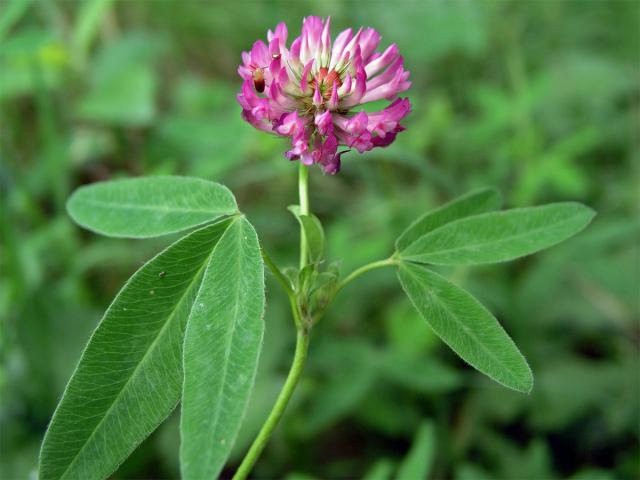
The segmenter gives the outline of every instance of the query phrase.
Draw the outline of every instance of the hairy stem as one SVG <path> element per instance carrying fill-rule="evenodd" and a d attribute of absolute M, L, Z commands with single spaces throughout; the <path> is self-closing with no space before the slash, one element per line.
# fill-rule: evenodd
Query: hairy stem
<path fill-rule="evenodd" d="M 393 265 L 397 263 L 396 259 L 392 256 L 391 258 L 370 263 L 358 268 L 352 272 L 340 282 L 337 288 L 336 293 L 348 284 L 354 280 L 358 277 L 367 272 L 375 269 Z"/>
<path fill-rule="evenodd" d="M 294 358 L 288 375 L 284 385 L 270 414 L 248 452 L 234 475 L 233 480 L 242 480 L 246 479 L 256 462 L 280 420 L 291 397 L 302 373 L 307 354 L 309 341 L 309 333 L 302 330 L 298 330 Z"/>
<path fill-rule="evenodd" d="M 299 165 L 298 188 L 299 192 L 300 214 L 303 215 L 308 215 L 310 211 L 309 208 L 308 182 L 309 174 L 309 169 L 300 161 Z M 308 251 L 307 240 L 302 225 L 300 226 L 300 269 L 307 265 Z"/>
<path fill-rule="evenodd" d="M 294 292 L 292 288 L 291 283 L 286 277 L 280 270 L 263 248 L 262 247 L 261 251 L 264 262 L 270 270 L 283 289 L 290 297 L 294 295 Z"/>
<path fill-rule="evenodd" d="M 298 308 L 296 295 L 290 282 L 273 261 L 263 248 L 262 253 L 263 260 L 287 295 L 289 300 L 297 330 L 303 329 L 302 323 Z"/>

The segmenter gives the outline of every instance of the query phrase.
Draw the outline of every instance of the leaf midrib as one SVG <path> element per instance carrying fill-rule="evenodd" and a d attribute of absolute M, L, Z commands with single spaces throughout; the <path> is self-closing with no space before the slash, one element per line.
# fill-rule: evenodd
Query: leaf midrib
<path fill-rule="evenodd" d="M 556 222 L 518 234 L 516 234 L 493 241 L 482 242 L 469 244 L 462 246 L 422 253 L 411 254 L 401 257 L 405 259 L 418 259 L 422 257 L 434 255 L 440 255 L 456 251 L 467 250 L 471 248 L 483 247 L 489 245 L 498 245 L 508 241 L 511 241 L 526 237 L 544 230 L 549 230 L 549 229 L 560 225 L 565 222 L 573 219 L 577 215 L 572 215 L 572 216 Z M 455 221 L 429 232 L 425 235 L 411 244 L 411 246 L 431 235 L 436 235 L 440 230 L 456 223 Z M 459 221 L 467 220 L 463 218 Z"/>
<path fill-rule="evenodd" d="M 228 370 L 229 360 L 231 352 L 231 348 L 237 330 L 237 326 L 236 322 L 233 322 L 233 326 L 229 336 L 229 341 L 226 349 L 225 350 L 224 363 L 222 375 L 222 381 L 220 384 L 218 399 L 214 410 L 215 414 L 214 420 L 212 423 L 212 431 L 216 432 L 220 416 L 220 406 L 222 402 L 223 394 L 225 387 Z M 237 282 L 234 296 L 236 300 L 234 303 L 235 307 L 233 316 L 234 320 L 238 316 L 240 291 L 241 291 L 240 282 Z M 208 448 L 206 454 L 207 464 L 208 464 L 213 452 L 214 448 Z M 222 240 L 222 236 L 220 240 L 213 251 L 211 256 L 220 244 Z M 237 239 L 240 244 L 243 235 L 239 234 Z M 240 254 L 242 254 L 242 249 L 240 246 Z"/>
<path fill-rule="evenodd" d="M 175 316 L 179 306 L 183 303 L 188 294 L 192 289 L 198 278 L 201 278 L 202 271 L 207 264 L 214 250 L 211 251 L 199 268 L 193 279 L 180 298 L 155 338 L 144 353 L 140 361 L 120 390 L 109 407 L 105 412 L 102 418 L 94 428 L 89 436 L 73 458 L 67 467 L 62 473 L 59 478 L 62 480 L 70 470 L 101 426 L 120 398 L 147 358 L 150 353 L 156 346 L 160 338 L 161 338 Z"/>
<path fill-rule="evenodd" d="M 219 210 L 176 207 L 156 206 L 152 204 L 138 204 L 114 202 L 110 202 L 102 200 L 90 199 L 84 199 L 81 201 L 87 205 L 91 206 L 137 210 L 148 211 L 152 211 L 184 213 L 197 213 L 216 214 L 220 212 L 231 214 L 234 210 L 220 208 Z"/>
<path fill-rule="evenodd" d="M 488 355 L 493 360 L 505 369 L 511 378 L 516 380 L 514 384 L 519 385 L 526 390 L 526 386 L 516 378 L 509 368 L 489 350 L 479 340 L 473 331 L 468 331 L 462 328 L 462 331 L 473 339 Z M 438 296 L 432 293 L 426 287 L 425 289 L 430 297 L 436 303 L 446 310 L 450 317 L 454 318 L 455 321 L 459 326 L 465 324 L 460 321 L 456 315 L 452 313 L 450 309 L 440 300 Z M 413 278 L 419 280 L 419 277 L 413 273 L 409 268 L 403 268 Z M 442 339 L 449 347 L 455 350 L 451 344 L 447 340 Z M 503 327 L 500 325 L 498 326 L 504 331 Z M 492 316 L 493 320 L 498 321 Z M 436 275 L 434 272 L 430 272 Z M 490 376 L 493 377 L 493 376 L 486 373 Z"/>

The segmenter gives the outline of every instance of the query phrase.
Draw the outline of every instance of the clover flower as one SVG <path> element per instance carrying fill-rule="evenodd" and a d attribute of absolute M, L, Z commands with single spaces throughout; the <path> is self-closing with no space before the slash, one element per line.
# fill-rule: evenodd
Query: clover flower
<path fill-rule="evenodd" d="M 341 32 L 332 44 L 330 33 L 330 18 L 325 21 L 318 17 L 304 17 L 301 35 L 286 48 L 288 33 L 285 23 L 278 24 L 274 32 L 268 31 L 268 45 L 261 40 L 255 42 L 250 52 L 242 52 L 243 63 L 237 71 L 244 80 L 238 100 L 242 108 L 242 118 L 258 129 L 291 138 L 291 148 L 285 154 L 286 158 L 300 161 L 306 165 L 320 164 L 327 173 L 334 174 L 339 171 L 342 155 L 353 148 L 362 153 L 376 147 L 387 147 L 404 128 L 399 123 L 410 111 L 410 101 L 396 96 L 410 87 L 409 72 L 404 70 L 403 59 L 394 43 L 382 52 L 376 51 L 382 37 L 372 28 L 360 29 L 354 34 L 351 28 Z M 377 113 L 358 110 L 361 105 L 383 99 L 393 102 Z M 340 145 L 348 148 L 338 152 Z"/>

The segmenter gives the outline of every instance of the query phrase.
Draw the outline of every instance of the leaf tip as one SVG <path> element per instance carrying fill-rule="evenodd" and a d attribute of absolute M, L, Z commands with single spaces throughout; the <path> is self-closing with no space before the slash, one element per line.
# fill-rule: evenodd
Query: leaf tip
<path fill-rule="evenodd" d="M 496 187 L 492 185 L 489 185 L 484 187 L 480 190 L 486 192 L 486 194 L 495 196 L 497 199 L 502 200 L 502 195 L 500 190 Z"/>
<path fill-rule="evenodd" d="M 509 387 L 521 393 L 525 394 L 530 395 L 533 390 L 534 384 L 534 377 L 531 369 L 529 365 L 524 359 L 527 369 L 527 373 L 523 376 L 517 384 L 508 385 Z"/>
<path fill-rule="evenodd" d="M 593 220 L 598 214 L 598 212 L 594 209 L 588 206 L 580 204 L 586 209 L 586 210 L 590 217 L 589 221 Z"/>
<path fill-rule="evenodd" d="M 80 187 L 74 191 L 67 199 L 65 203 L 65 209 L 67 213 L 75 223 L 78 223 L 76 219 L 75 210 L 75 206 L 77 199 L 78 193 L 82 191 L 83 187 Z"/>
<path fill-rule="evenodd" d="M 534 385 L 534 378 L 532 373 L 530 369 L 529 371 L 529 375 L 525 383 L 525 388 L 521 392 L 529 395 L 532 393 Z"/>
<path fill-rule="evenodd" d="M 574 233 L 578 233 L 589 225 L 597 215 L 599 213 L 594 209 L 589 206 L 583 204 L 578 202 L 574 202 L 575 208 L 579 211 L 582 216 L 582 226 Z"/>

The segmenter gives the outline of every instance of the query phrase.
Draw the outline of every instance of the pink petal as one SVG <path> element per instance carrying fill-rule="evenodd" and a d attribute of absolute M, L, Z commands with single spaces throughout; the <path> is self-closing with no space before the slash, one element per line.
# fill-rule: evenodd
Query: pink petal
<path fill-rule="evenodd" d="M 363 30 L 364 29 L 360 28 L 355 35 L 347 44 L 344 49 L 344 51 L 352 51 L 358 43 Z"/>
<path fill-rule="evenodd" d="M 300 83 L 300 89 L 304 95 L 306 93 L 309 87 L 309 74 L 313 65 L 315 59 L 311 59 L 304 67 Z"/>
<path fill-rule="evenodd" d="M 373 76 L 376 73 L 384 68 L 392 62 L 398 54 L 398 48 L 396 44 L 391 44 L 385 51 L 381 56 L 370 62 L 366 65 L 365 70 L 369 78 Z"/>
<path fill-rule="evenodd" d="M 301 49 L 301 41 L 302 43 L 301 37 L 296 37 L 291 46 L 289 53 L 289 59 L 294 65 L 298 65 L 301 61 L 300 57 Z"/>
<path fill-rule="evenodd" d="M 341 107 L 351 107 L 362 103 L 362 99 L 365 94 L 366 90 L 366 75 L 364 69 L 360 69 L 356 74 L 356 82 L 355 87 L 350 95 L 344 99 L 341 103 Z"/>
<path fill-rule="evenodd" d="M 314 120 L 318 131 L 320 134 L 325 136 L 329 134 L 333 131 L 333 122 L 332 115 L 330 111 L 326 111 L 321 113 L 317 113 Z"/>
<path fill-rule="evenodd" d="M 263 68 L 267 66 L 270 62 L 270 58 L 267 46 L 262 40 L 257 40 L 253 45 L 251 52 L 251 62 L 254 68 Z"/>
<path fill-rule="evenodd" d="M 332 86 L 332 93 L 328 103 L 328 109 L 333 110 L 337 109 L 339 102 L 338 91 L 338 87 L 337 82 L 334 82 Z"/>
<path fill-rule="evenodd" d="M 403 71 L 403 58 L 400 54 L 388 68 L 378 75 L 374 76 L 373 78 L 369 77 L 367 84 L 367 92 L 385 83 L 387 83 L 393 80 L 399 70 Z"/>
<path fill-rule="evenodd" d="M 329 67 L 330 70 L 333 69 L 342 56 L 346 43 L 350 41 L 352 37 L 352 29 L 348 28 L 339 34 L 334 42 L 331 54 L 331 61 Z"/>
<path fill-rule="evenodd" d="M 321 56 L 324 65 L 328 64 L 327 60 L 329 59 L 328 55 L 331 48 L 330 22 L 330 17 L 328 17 L 325 23 L 321 36 Z"/>
<path fill-rule="evenodd" d="M 314 93 L 313 98 L 313 105 L 316 107 L 320 107 L 323 103 L 323 98 L 321 94 L 319 86 L 317 86 Z"/>
<path fill-rule="evenodd" d="M 391 81 L 381 85 L 374 89 L 366 92 L 366 93 L 361 99 L 361 103 L 365 103 L 382 99 L 392 99 L 399 93 L 408 89 L 412 83 L 407 80 L 410 73 L 402 70 L 399 70 Z"/>
<path fill-rule="evenodd" d="M 368 124 L 367 128 L 370 132 L 374 133 L 383 138 L 389 133 L 397 130 L 400 121 L 410 113 L 411 107 L 409 100 L 406 98 L 399 98 L 383 110 L 378 112 L 369 113 L 368 118 Z"/>
<path fill-rule="evenodd" d="M 341 165 L 341 158 L 343 154 L 349 152 L 349 150 L 345 150 L 332 156 L 326 163 L 323 163 L 323 168 L 324 172 L 329 174 L 334 175 L 340 171 Z"/>
<path fill-rule="evenodd" d="M 342 85 L 339 87 L 338 91 L 338 95 L 341 97 L 350 93 L 351 92 L 352 84 L 352 80 L 350 75 L 347 75 L 344 80 Z"/>
<path fill-rule="evenodd" d="M 361 48 L 363 61 L 367 62 L 370 56 L 373 54 L 379 43 L 381 38 L 377 31 L 372 28 L 367 28 L 362 35 L 359 43 Z"/>
<path fill-rule="evenodd" d="M 283 22 L 279 22 L 275 29 L 275 33 L 269 30 L 267 36 L 269 42 L 271 42 L 273 38 L 279 38 L 279 45 L 283 48 L 286 44 L 287 36 L 288 34 L 286 24 Z"/>

